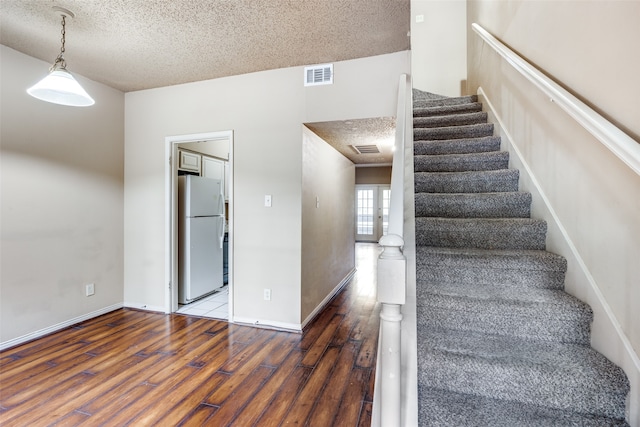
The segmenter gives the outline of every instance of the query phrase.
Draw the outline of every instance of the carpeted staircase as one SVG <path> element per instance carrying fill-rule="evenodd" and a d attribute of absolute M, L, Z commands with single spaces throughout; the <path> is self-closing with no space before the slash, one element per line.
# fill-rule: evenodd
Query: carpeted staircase
<path fill-rule="evenodd" d="M 623 371 L 589 346 L 592 312 L 588 306 L 563 291 L 566 259 L 545 251 L 546 222 L 530 218 L 531 195 L 518 191 L 519 171 L 508 169 L 509 153 L 500 150 L 500 138 L 493 136 L 493 129 L 476 97 L 431 99 L 428 93 L 414 91 L 414 140 L 418 338 L 419 419 L 422 426 L 625 426 L 625 400 L 630 386 Z"/>

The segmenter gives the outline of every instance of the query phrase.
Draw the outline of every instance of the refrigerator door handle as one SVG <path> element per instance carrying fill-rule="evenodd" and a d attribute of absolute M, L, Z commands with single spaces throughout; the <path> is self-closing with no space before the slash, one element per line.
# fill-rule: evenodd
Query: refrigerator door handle
<path fill-rule="evenodd" d="M 220 248 L 223 248 L 224 236 L 224 226 L 225 222 L 224 217 L 219 217 L 219 242 Z"/>
<path fill-rule="evenodd" d="M 218 212 L 220 215 L 224 215 L 225 214 L 224 209 L 224 195 L 222 189 L 221 190 L 218 200 Z"/>

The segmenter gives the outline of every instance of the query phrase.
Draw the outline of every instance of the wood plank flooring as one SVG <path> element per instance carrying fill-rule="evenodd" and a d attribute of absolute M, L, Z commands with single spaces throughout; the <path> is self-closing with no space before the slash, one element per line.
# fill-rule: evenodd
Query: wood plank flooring
<path fill-rule="evenodd" d="M 56 333 L 0 353 L 0 426 L 279 426 L 284 425 L 329 426 L 370 426 L 379 321 L 379 306 L 375 300 L 375 263 L 379 250 L 376 244 L 356 244 L 357 272 L 351 281 L 301 334 L 282 332 L 236 325 L 217 320 L 177 315 L 166 315 L 126 309 L 118 310 Z"/>

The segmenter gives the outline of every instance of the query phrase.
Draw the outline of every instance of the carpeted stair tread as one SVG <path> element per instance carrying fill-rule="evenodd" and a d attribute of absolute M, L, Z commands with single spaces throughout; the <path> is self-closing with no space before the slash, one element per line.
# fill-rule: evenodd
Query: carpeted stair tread
<path fill-rule="evenodd" d="M 488 152 L 460 154 L 426 155 L 427 156 L 418 155 L 414 156 L 414 168 L 416 172 L 454 172 L 477 171 L 504 169 L 508 167 L 509 153 L 504 151 Z"/>
<path fill-rule="evenodd" d="M 413 135 L 414 137 L 414 141 L 423 140 L 445 140 L 457 138 L 474 138 L 492 136 L 494 128 L 493 124 L 483 123 L 477 124 L 430 128 L 418 128 L 414 127 Z"/>
<path fill-rule="evenodd" d="M 592 313 L 589 306 L 561 291 L 547 290 L 539 290 L 538 294 L 530 293 L 521 295 L 521 298 L 513 298 L 514 294 L 503 294 L 504 299 L 476 298 L 462 295 L 430 294 L 419 299 L 417 303 L 418 324 L 430 328 L 443 328 L 449 330 L 485 332 L 498 335 L 552 341 L 589 344 L 590 324 L 592 320 Z M 505 299 L 508 295 L 513 299 Z M 547 291 L 546 295 L 541 291 Z M 564 297 L 558 294 L 563 293 Z"/>
<path fill-rule="evenodd" d="M 424 192 L 429 193 L 464 193 L 501 192 L 511 192 L 518 191 L 519 171 L 516 169 L 496 169 L 498 170 L 453 172 L 415 172 L 414 176 L 415 188 L 416 193 Z"/>
<path fill-rule="evenodd" d="M 421 260 L 421 264 L 430 265 L 437 265 L 453 269 L 465 267 L 484 267 L 489 266 L 494 269 L 498 268 L 509 269 L 517 268 L 524 271 L 535 270 L 542 270 L 566 272 L 567 266 L 566 259 L 560 255 L 543 250 L 492 250 L 468 248 L 450 248 L 417 246 L 415 256 Z"/>
<path fill-rule="evenodd" d="M 508 286 L 514 289 L 529 288 L 556 289 L 564 289 L 564 279 L 567 267 L 566 258 L 543 250 L 493 250 L 466 248 L 449 248 L 416 246 L 416 277 L 418 281 L 418 293 L 427 291 L 428 286 L 435 283 L 446 285 L 453 283 L 460 285 L 471 285 L 491 292 L 494 286 Z"/>
<path fill-rule="evenodd" d="M 421 398 L 419 408 L 420 420 L 419 427 L 450 427 L 454 426 L 475 427 L 612 427 L 626 427 L 630 426 L 623 420 L 579 413 L 517 402 L 462 393 L 458 393 L 445 390 L 419 386 L 419 391 Z"/>
<path fill-rule="evenodd" d="M 415 217 L 416 246 L 463 247 L 486 249 L 517 249 L 540 250 L 545 249 L 546 231 L 546 222 L 541 220 L 522 218 L 449 218 Z"/>
<path fill-rule="evenodd" d="M 413 123 L 414 128 L 430 128 L 450 126 L 456 126 L 480 124 L 486 124 L 487 118 L 487 112 L 470 112 L 472 113 L 467 113 L 448 115 L 444 115 L 421 117 L 414 116 Z"/>
<path fill-rule="evenodd" d="M 415 216 L 458 218 L 470 217 L 475 218 L 526 218 L 530 217 L 531 194 L 523 192 L 500 192 L 496 193 L 421 193 L 415 194 Z"/>
<path fill-rule="evenodd" d="M 537 405 L 544 405 L 557 409 L 574 411 L 579 413 L 623 419 L 625 408 L 624 399 L 629 389 L 629 382 L 621 369 L 587 345 L 541 341 L 533 339 L 520 339 L 470 331 L 452 331 L 433 328 L 420 330 L 418 338 L 418 355 L 424 368 L 418 374 L 418 382 L 422 386 Z"/>
<path fill-rule="evenodd" d="M 590 311 L 589 306 L 561 289 L 518 287 L 506 285 L 496 285 L 490 288 L 478 286 L 468 283 L 449 282 L 443 283 L 420 281 L 420 288 L 417 292 L 417 300 L 420 305 L 428 305 L 438 298 L 467 298 L 475 300 L 479 303 L 486 302 L 490 304 L 506 304 L 513 303 L 517 305 L 523 305 L 548 304 L 560 306 L 571 306 L 566 310 L 585 310 Z"/>
<path fill-rule="evenodd" d="M 469 96 L 455 97 L 451 97 L 435 99 L 423 99 L 414 96 L 413 105 L 413 109 L 420 108 L 424 108 L 455 105 L 466 104 L 478 102 L 478 99 L 476 95 L 471 95 Z"/>
<path fill-rule="evenodd" d="M 478 102 L 472 102 L 468 103 L 451 105 L 436 106 L 420 108 L 413 108 L 413 117 L 423 117 L 443 115 L 448 115 L 460 113 L 478 112 L 482 111 L 482 104 Z"/>
<path fill-rule="evenodd" d="M 475 138 L 464 138 L 445 140 L 416 141 L 414 144 L 414 155 L 430 155 L 453 154 L 466 154 L 470 153 L 500 151 L 500 137 L 492 136 Z"/>

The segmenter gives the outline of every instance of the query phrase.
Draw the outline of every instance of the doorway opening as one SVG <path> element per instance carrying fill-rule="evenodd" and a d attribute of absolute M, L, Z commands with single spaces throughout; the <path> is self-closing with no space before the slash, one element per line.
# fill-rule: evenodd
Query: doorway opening
<path fill-rule="evenodd" d="M 165 154 L 166 158 L 165 183 L 167 198 L 165 243 L 167 256 L 165 273 L 168 285 L 165 294 L 165 312 L 170 313 L 175 312 L 192 315 L 222 319 L 232 321 L 233 317 L 233 211 L 233 130 L 165 137 Z M 223 189 L 224 203 L 224 234 L 223 245 L 224 249 L 223 274 L 224 286 L 187 304 L 179 304 L 180 268 L 179 251 L 180 237 L 179 233 L 178 186 L 179 177 L 185 175 L 212 178 L 220 181 Z"/>
<path fill-rule="evenodd" d="M 355 192 L 356 190 L 355 199 L 356 205 L 355 209 L 356 215 L 356 241 L 365 242 L 377 242 L 383 235 L 387 234 L 390 196 L 390 187 L 387 185 L 356 185 Z"/>

